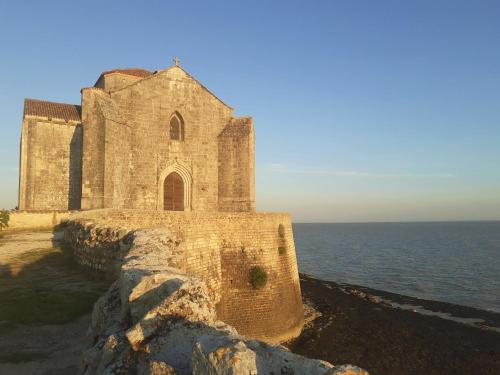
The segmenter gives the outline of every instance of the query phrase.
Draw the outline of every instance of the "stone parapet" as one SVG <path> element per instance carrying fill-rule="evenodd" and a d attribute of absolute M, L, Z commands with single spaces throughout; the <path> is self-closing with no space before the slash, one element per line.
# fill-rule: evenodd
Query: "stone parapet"
<path fill-rule="evenodd" d="M 13 211 L 9 212 L 10 219 L 6 230 L 21 230 L 44 229 L 50 229 L 69 218 L 71 214 L 69 211 L 51 211 L 48 210 L 44 211 Z"/>
<path fill-rule="evenodd" d="M 281 346 L 274 346 L 242 336 L 231 326 L 220 320 L 213 297 L 204 281 L 183 271 L 183 255 L 175 235 L 165 228 L 135 230 L 124 236 L 121 241 L 130 245 L 123 257 L 118 279 L 95 304 L 89 331 L 90 347 L 84 352 L 82 372 L 87 375 L 127 373 L 150 374 L 207 374 L 234 375 L 263 374 L 368 375 L 364 370 L 351 366 L 335 366 L 326 362 L 307 358 L 291 353 Z M 115 240 L 117 234 L 110 234 L 110 239 Z"/>
<path fill-rule="evenodd" d="M 280 213 L 221 213 L 148 211 L 140 210 L 95 210 L 73 214 L 65 235 L 73 247 L 76 258 L 83 265 L 106 272 L 113 277 L 117 277 L 123 257 L 133 242 L 133 232 L 145 228 L 164 228 L 169 230 L 179 255 L 176 267 L 203 280 L 216 304 L 218 318 L 236 327 L 241 334 L 271 342 L 280 342 L 296 336 L 300 333 L 303 323 L 303 314 L 299 278 L 290 215 Z M 267 282 L 263 288 L 255 289 L 251 282 L 250 270 L 255 267 L 261 267 L 267 275 Z"/>

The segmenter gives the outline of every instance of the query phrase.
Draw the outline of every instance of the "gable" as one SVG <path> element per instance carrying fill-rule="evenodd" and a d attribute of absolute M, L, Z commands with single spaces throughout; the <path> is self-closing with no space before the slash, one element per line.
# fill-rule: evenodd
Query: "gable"
<path fill-rule="evenodd" d="M 111 95 L 117 94 L 119 95 L 124 92 L 135 88 L 139 89 L 143 87 L 153 86 L 152 84 L 155 80 L 168 79 L 174 81 L 187 79 L 207 93 L 218 102 L 228 109 L 233 110 L 233 108 L 225 103 L 207 88 L 196 79 L 188 73 L 182 68 L 178 66 L 173 66 L 166 69 L 155 72 L 151 75 L 144 78 L 127 86 L 112 92 Z"/>

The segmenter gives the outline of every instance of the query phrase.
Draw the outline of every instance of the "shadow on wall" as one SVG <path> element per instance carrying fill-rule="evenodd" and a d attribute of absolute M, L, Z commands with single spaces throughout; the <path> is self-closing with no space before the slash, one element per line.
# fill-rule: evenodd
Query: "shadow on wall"
<path fill-rule="evenodd" d="M 82 180 L 82 152 L 83 148 L 82 125 L 77 125 L 72 137 L 70 144 L 69 166 L 68 181 L 69 190 L 68 193 L 68 210 L 80 210 L 81 206 Z"/>

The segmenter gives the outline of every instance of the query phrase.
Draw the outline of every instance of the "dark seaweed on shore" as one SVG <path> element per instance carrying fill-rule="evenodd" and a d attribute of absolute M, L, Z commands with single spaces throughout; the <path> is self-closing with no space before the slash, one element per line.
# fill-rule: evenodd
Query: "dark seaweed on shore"
<path fill-rule="evenodd" d="M 352 363 L 368 370 L 372 375 L 383 374 L 455 374 L 500 374 L 500 332 L 494 330 L 500 328 L 500 314 L 452 304 L 418 299 L 358 286 L 341 284 L 320 280 L 301 274 L 301 286 L 304 297 L 322 314 L 304 330 L 300 337 L 286 344 L 292 351 L 307 356 L 329 361 L 335 364 Z M 390 303 L 417 306 L 455 318 L 482 320 L 482 322 L 465 324 L 436 316 L 419 314 L 412 309 L 402 309 L 393 307 Z"/>

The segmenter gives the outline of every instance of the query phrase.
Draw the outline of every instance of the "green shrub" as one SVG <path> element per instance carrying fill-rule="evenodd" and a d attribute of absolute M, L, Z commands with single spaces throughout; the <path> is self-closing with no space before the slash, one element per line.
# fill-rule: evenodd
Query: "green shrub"
<path fill-rule="evenodd" d="M 278 249 L 278 251 L 280 255 L 285 254 L 287 249 L 286 248 L 285 246 L 279 246 Z"/>
<path fill-rule="evenodd" d="M 8 224 L 10 219 L 10 215 L 9 211 L 5 210 L 0 210 L 0 230 L 5 229 L 3 228 L 8 227 Z"/>
<path fill-rule="evenodd" d="M 250 281 L 254 289 L 263 289 L 267 282 L 267 274 L 265 270 L 261 267 L 259 266 L 255 266 L 250 269 Z"/>

